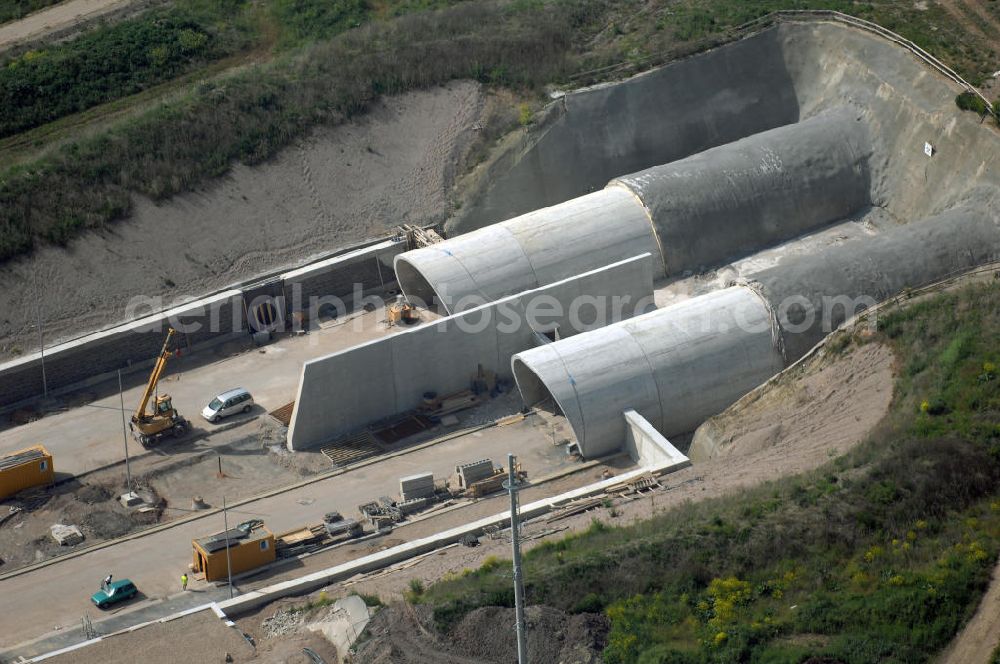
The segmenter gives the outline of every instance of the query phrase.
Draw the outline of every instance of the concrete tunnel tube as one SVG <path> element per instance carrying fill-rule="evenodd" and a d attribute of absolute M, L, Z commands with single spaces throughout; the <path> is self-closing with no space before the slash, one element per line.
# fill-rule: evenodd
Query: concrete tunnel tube
<path fill-rule="evenodd" d="M 837 108 L 796 124 L 774 129 L 673 162 L 613 180 L 605 189 L 452 238 L 436 245 L 405 252 L 394 259 L 401 291 L 428 304 L 436 298 L 449 314 L 531 288 L 542 286 L 646 251 L 657 257 L 655 279 L 697 269 L 793 237 L 848 216 L 870 204 L 870 140 L 867 126 L 848 108 Z M 465 297 L 469 306 L 455 306 Z"/>
<path fill-rule="evenodd" d="M 751 389 L 784 368 L 784 360 L 779 352 L 773 315 L 767 303 L 749 288 L 737 286 L 701 296 L 610 326 L 516 354 L 512 359 L 512 371 L 526 406 L 536 406 L 550 399 L 570 423 L 584 458 L 598 457 L 620 449 L 627 435 L 623 411 L 634 409 L 667 437 L 692 430 L 705 418 L 723 409 Z"/>
<path fill-rule="evenodd" d="M 1000 219 L 985 212 L 987 205 L 964 205 L 927 219 L 895 228 L 877 237 L 860 239 L 807 255 L 789 258 L 777 266 L 755 273 L 747 286 L 735 286 L 711 293 L 617 324 L 514 355 L 511 368 L 525 404 L 533 407 L 551 398 L 557 410 L 566 415 L 585 457 L 599 456 L 620 449 L 626 437 L 622 412 L 632 407 L 666 437 L 689 432 L 794 361 L 855 313 L 856 307 L 845 308 L 841 299 L 862 304 L 883 301 L 910 287 L 917 287 L 994 260 L 1000 256 Z M 805 303 L 815 312 L 803 320 L 795 308 Z"/>

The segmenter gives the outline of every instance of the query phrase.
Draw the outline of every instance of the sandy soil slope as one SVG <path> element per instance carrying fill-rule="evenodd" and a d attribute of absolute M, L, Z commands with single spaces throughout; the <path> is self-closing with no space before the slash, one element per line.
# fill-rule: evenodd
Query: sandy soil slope
<path fill-rule="evenodd" d="M 433 223 L 446 218 L 457 164 L 476 136 L 475 127 L 489 104 L 478 83 L 458 82 L 449 85 L 387 99 L 355 123 L 318 131 L 286 150 L 270 163 L 254 168 L 237 165 L 229 175 L 202 191 L 181 196 L 161 205 L 139 199 L 132 218 L 74 240 L 68 248 L 44 247 L 28 258 L 0 266 L 0 360 L 37 347 L 36 303 L 40 303 L 46 345 L 123 321 L 128 300 L 135 295 L 162 296 L 166 306 L 176 297 L 208 293 L 228 285 L 385 232 L 400 223 Z"/>
<path fill-rule="evenodd" d="M 892 397 L 891 350 L 879 344 L 868 344 L 854 349 L 843 357 L 822 354 L 793 369 L 766 389 L 753 392 L 722 413 L 703 424 L 696 433 L 689 454 L 694 463 L 770 452 L 795 455 L 801 450 L 821 446 L 842 451 L 860 441 L 887 410 Z"/>

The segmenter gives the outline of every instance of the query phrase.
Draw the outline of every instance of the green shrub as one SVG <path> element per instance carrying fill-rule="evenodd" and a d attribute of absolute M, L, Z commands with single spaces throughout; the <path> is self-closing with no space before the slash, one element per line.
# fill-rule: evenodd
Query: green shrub
<path fill-rule="evenodd" d="M 370 594 L 359 593 L 359 596 L 364 602 L 368 607 L 381 607 L 385 605 L 378 595 Z"/>
<path fill-rule="evenodd" d="M 518 121 L 521 126 L 528 126 L 534 121 L 534 113 L 529 104 L 523 101 L 518 107 Z"/>
<path fill-rule="evenodd" d="M 962 110 L 972 111 L 981 116 L 985 116 L 988 112 L 988 108 L 985 102 L 977 95 L 969 91 L 965 91 L 956 96 L 955 103 Z"/>

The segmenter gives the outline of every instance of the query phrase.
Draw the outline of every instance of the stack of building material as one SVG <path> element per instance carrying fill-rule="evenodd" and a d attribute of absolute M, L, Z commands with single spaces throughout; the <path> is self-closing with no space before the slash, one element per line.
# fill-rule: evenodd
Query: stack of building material
<path fill-rule="evenodd" d="M 507 473 L 502 469 L 496 468 L 490 476 L 471 483 L 467 486 L 468 495 L 474 498 L 478 498 L 499 491 L 507 477 Z"/>
<path fill-rule="evenodd" d="M 325 521 L 324 523 L 327 533 L 332 537 L 336 537 L 345 536 L 349 538 L 357 537 L 363 534 L 363 527 L 356 519 L 340 519 L 335 521 Z"/>
<path fill-rule="evenodd" d="M 400 494 L 401 502 L 406 502 L 421 498 L 429 498 L 435 494 L 433 473 L 428 472 L 400 478 Z"/>
<path fill-rule="evenodd" d="M 359 506 L 359 511 L 363 517 L 369 519 L 374 526 L 378 527 L 378 522 L 386 520 L 397 522 L 403 520 L 403 514 L 399 508 L 392 506 L 383 506 L 376 502 L 370 502 Z"/>
<path fill-rule="evenodd" d="M 484 459 L 456 466 L 456 470 L 459 480 L 459 487 L 465 489 L 469 488 L 472 484 L 476 482 L 494 475 L 494 467 L 491 459 Z"/>

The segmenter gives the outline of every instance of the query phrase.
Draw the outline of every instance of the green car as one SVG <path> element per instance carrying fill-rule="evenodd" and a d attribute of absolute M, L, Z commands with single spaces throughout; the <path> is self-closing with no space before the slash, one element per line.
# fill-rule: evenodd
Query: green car
<path fill-rule="evenodd" d="M 108 586 L 102 586 L 102 588 L 91 596 L 91 600 L 99 609 L 105 609 L 113 605 L 131 598 L 136 595 L 138 591 L 134 583 L 127 579 L 114 581 Z"/>

